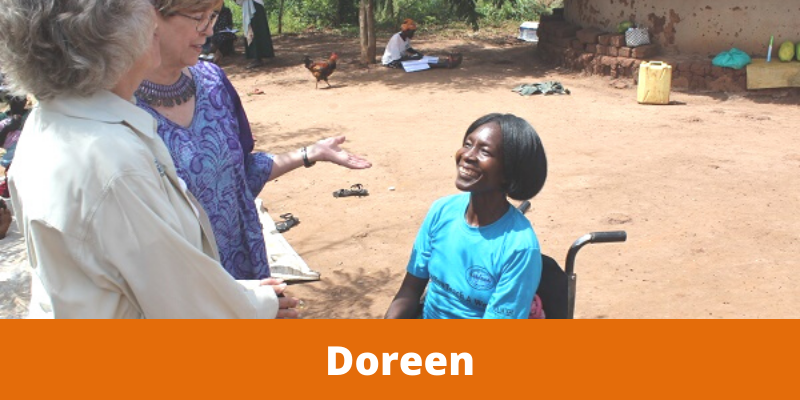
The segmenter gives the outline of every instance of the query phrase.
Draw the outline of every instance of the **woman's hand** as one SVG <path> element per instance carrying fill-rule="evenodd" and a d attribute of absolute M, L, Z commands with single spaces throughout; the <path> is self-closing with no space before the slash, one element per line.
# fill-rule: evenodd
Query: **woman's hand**
<path fill-rule="evenodd" d="M 405 52 L 407 57 L 410 59 L 414 59 L 418 60 L 423 58 L 424 57 L 423 53 L 420 52 L 414 49 L 409 47 Z"/>
<path fill-rule="evenodd" d="M 300 318 L 300 314 L 297 308 L 300 303 L 299 299 L 292 297 L 285 297 L 284 292 L 287 286 L 282 279 L 276 278 L 267 278 L 262 280 L 260 284 L 262 286 L 271 286 L 278 297 L 279 304 L 279 308 L 276 319 L 293 319 Z"/>
<path fill-rule="evenodd" d="M 360 156 L 352 154 L 340 148 L 340 145 L 344 143 L 346 139 L 345 136 L 337 136 L 321 140 L 314 145 L 308 148 L 310 161 L 327 161 L 351 169 L 363 169 L 371 167 L 372 163 Z"/>
<path fill-rule="evenodd" d="M 337 136 L 321 140 L 313 145 L 306 147 L 307 155 L 310 162 L 325 161 L 333 163 L 351 169 L 363 169 L 371 167 L 371 163 L 362 157 L 357 155 L 352 154 L 340 148 L 340 145 L 345 142 L 345 136 Z M 273 165 L 269 180 L 274 180 L 288 172 L 303 166 L 304 162 L 302 155 L 302 149 L 292 151 L 274 156 L 273 161 Z"/>

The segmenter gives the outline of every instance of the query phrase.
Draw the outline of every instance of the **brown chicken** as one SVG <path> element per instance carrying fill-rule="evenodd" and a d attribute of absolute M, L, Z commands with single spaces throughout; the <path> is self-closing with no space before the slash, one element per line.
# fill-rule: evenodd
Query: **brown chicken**
<path fill-rule="evenodd" d="M 316 79 L 316 83 L 315 88 L 318 88 L 319 81 L 324 80 L 330 89 L 331 86 L 328 81 L 328 77 L 335 71 L 338 57 L 336 53 L 332 53 L 330 57 L 327 61 L 313 62 L 307 55 L 304 59 L 305 67 L 313 74 Z"/>

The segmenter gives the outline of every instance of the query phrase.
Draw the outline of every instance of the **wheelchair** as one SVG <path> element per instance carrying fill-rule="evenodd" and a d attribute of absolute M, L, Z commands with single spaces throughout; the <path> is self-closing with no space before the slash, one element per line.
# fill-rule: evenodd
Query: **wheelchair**
<path fill-rule="evenodd" d="M 577 276 L 574 271 L 575 258 L 580 249 L 587 244 L 619 242 L 625 242 L 628 234 L 624 231 L 606 231 L 604 232 L 595 232 L 584 235 L 579 238 L 572 244 L 567 253 L 565 269 L 562 270 L 557 261 L 542 253 L 542 274 L 537 292 L 542 304 L 546 319 L 573 319 L 574 315 L 576 292 L 576 280 Z M 530 207 L 530 202 L 524 201 L 517 207 L 524 214 Z"/>

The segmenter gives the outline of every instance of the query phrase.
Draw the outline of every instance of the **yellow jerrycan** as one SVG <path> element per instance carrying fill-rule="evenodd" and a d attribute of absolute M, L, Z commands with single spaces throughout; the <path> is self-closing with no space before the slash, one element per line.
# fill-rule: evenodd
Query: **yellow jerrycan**
<path fill-rule="evenodd" d="M 645 62 L 640 65 L 638 85 L 637 101 L 641 104 L 660 104 L 664 105 L 669 104 L 669 100 L 671 88 L 672 66 L 660 61 Z"/>

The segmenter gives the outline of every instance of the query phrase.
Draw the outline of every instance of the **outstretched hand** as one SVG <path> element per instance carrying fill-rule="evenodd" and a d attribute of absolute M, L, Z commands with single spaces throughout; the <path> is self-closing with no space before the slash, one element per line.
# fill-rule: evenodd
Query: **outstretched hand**
<path fill-rule="evenodd" d="M 310 156 L 313 160 L 326 161 L 351 169 L 364 169 L 373 166 L 370 162 L 364 158 L 341 149 L 340 145 L 346 141 L 346 136 L 337 136 L 321 140 L 314 145 L 312 150 L 316 156 L 311 152 Z"/>

